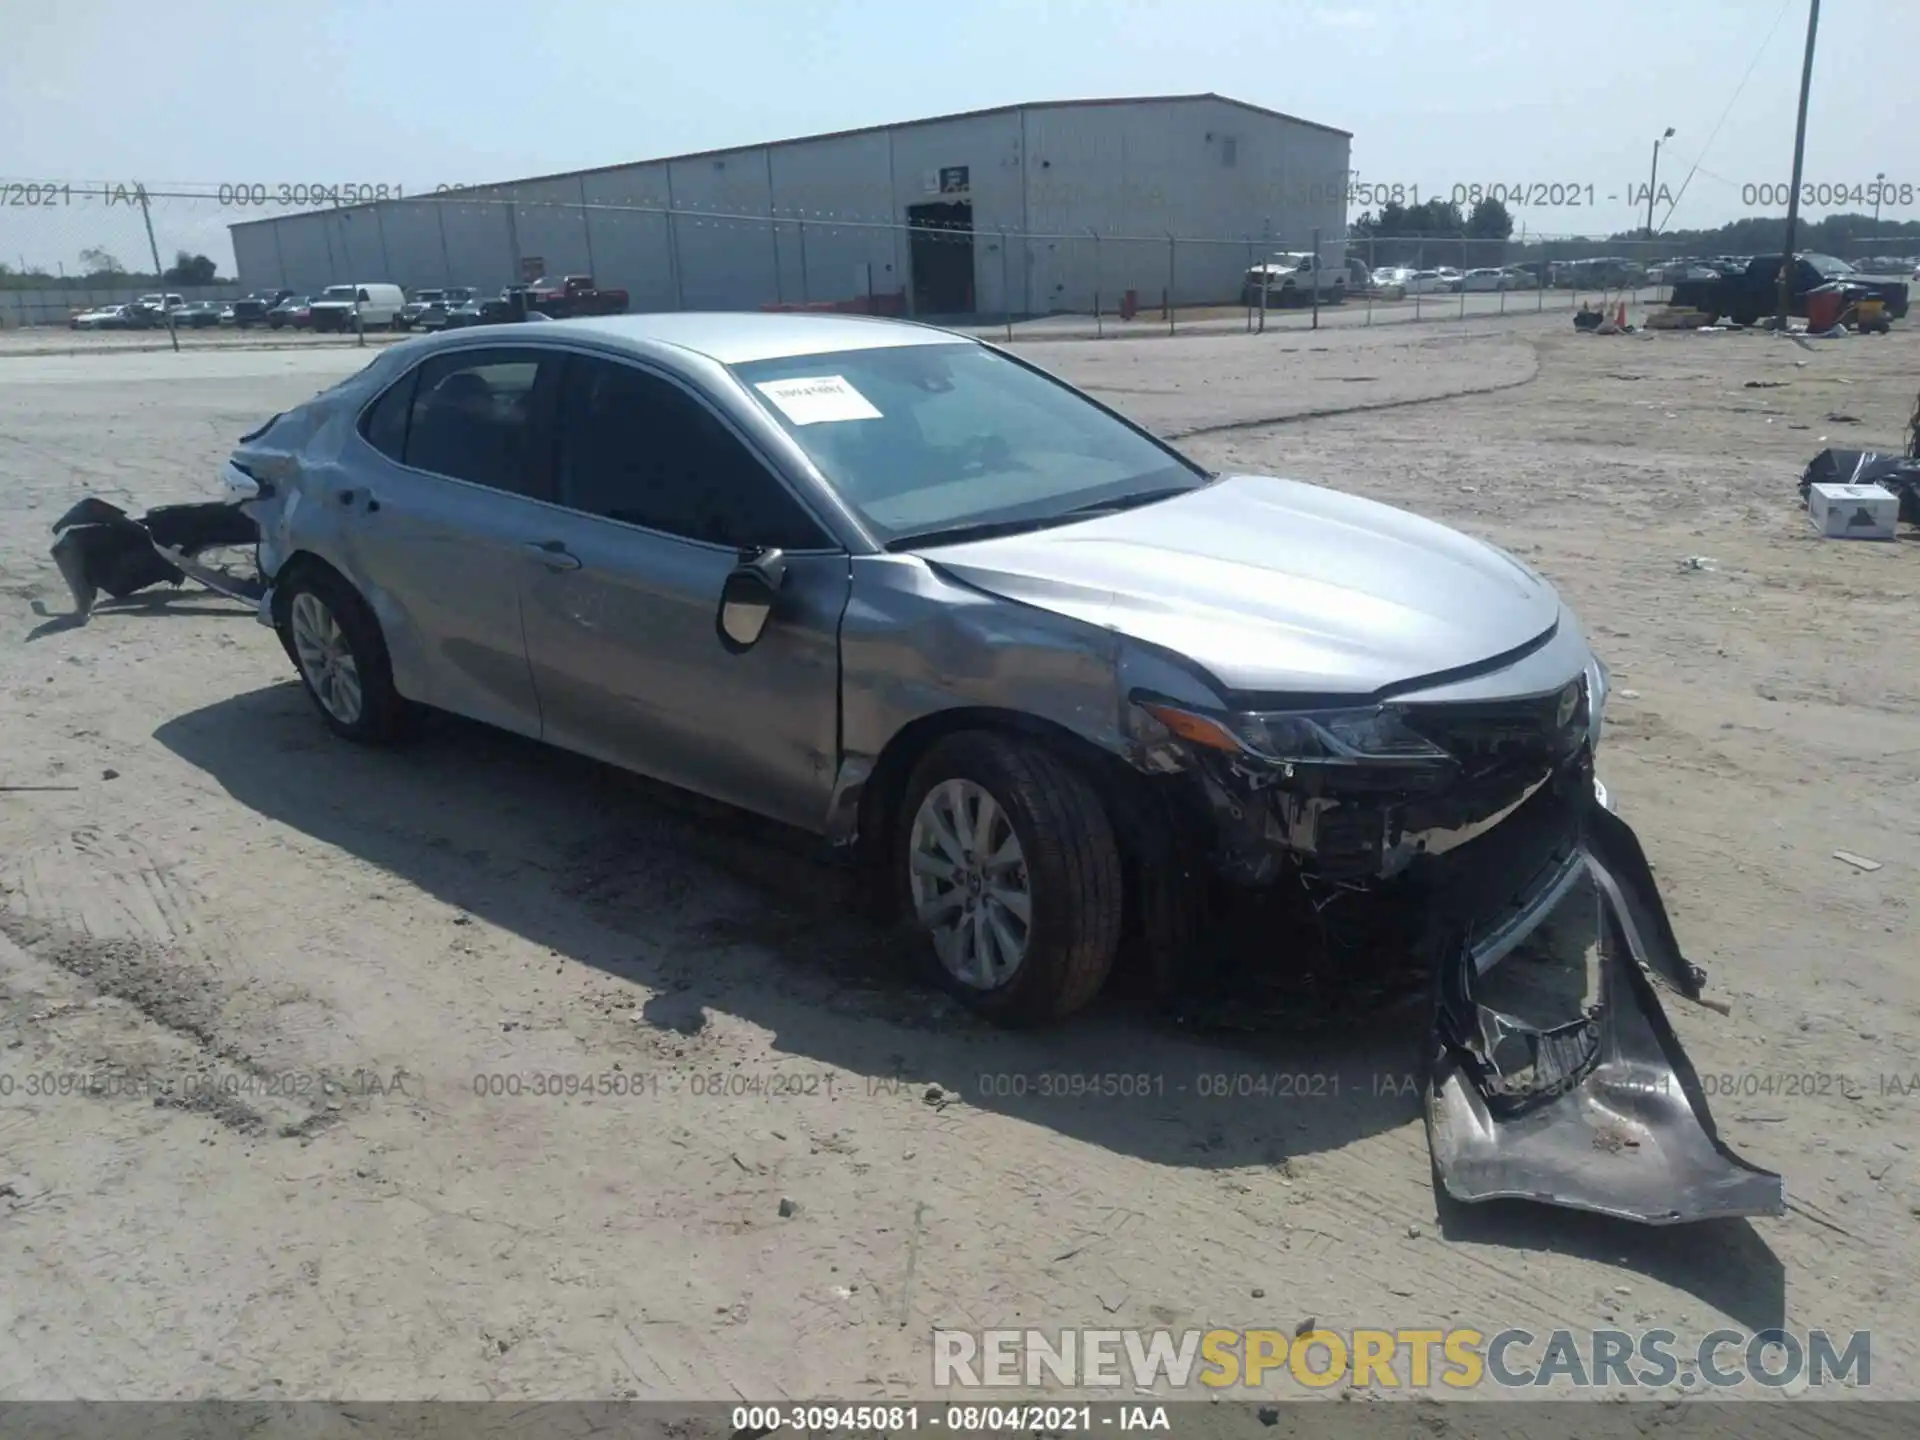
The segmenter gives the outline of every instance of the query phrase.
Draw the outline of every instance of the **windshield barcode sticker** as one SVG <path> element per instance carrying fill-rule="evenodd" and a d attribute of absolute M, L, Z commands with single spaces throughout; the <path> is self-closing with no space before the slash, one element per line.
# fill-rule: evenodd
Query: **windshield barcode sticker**
<path fill-rule="evenodd" d="M 796 426 L 819 423 L 880 418 L 882 413 L 840 375 L 801 377 L 759 383 L 756 387 Z"/>

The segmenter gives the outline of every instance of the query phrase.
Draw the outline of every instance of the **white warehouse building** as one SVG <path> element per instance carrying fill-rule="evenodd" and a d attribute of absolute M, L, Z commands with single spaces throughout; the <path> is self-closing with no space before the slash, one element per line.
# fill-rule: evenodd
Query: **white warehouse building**
<path fill-rule="evenodd" d="M 626 289 L 632 311 L 825 305 L 927 316 L 1113 311 L 1130 289 L 1141 306 L 1235 301 L 1246 269 L 1273 251 L 1310 249 L 1316 236 L 1332 261 L 1344 242 L 1351 134 L 1214 94 L 1029 104 L 263 219 L 230 227 L 241 285 L 314 292 L 331 283 L 389 281 L 410 289 L 463 284 L 489 292 L 543 275 L 590 274 L 601 288 Z"/>

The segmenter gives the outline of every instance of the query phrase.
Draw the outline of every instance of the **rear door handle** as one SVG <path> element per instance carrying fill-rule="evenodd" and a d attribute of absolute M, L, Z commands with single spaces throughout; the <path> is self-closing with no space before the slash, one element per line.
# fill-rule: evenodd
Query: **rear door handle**
<path fill-rule="evenodd" d="M 563 542 L 556 540 L 542 542 L 528 542 L 527 546 L 549 569 L 557 572 L 581 569 L 582 561 L 567 550 Z"/>

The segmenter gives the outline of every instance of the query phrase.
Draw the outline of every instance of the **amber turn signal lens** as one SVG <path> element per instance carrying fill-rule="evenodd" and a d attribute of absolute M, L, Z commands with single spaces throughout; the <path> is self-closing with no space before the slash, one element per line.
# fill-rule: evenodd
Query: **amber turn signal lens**
<path fill-rule="evenodd" d="M 1221 723 L 1208 717 L 1158 703 L 1141 703 L 1141 708 L 1163 724 L 1174 734 L 1187 742 L 1232 753 L 1240 753 L 1244 748 L 1241 741 Z"/>

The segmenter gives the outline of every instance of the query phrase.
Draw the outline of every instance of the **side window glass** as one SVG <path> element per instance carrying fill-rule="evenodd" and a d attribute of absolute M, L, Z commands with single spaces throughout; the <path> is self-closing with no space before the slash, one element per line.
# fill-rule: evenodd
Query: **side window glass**
<path fill-rule="evenodd" d="M 745 550 L 765 546 L 795 549 L 816 548 L 827 542 L 819 527 L 774 476 L 701 402 L 672 383 L 631 366 L 575 356 L 568 363 L 559 401 L 558 497 L 567 507 L 680 537 Z"/>
<path fill-rule="evenodd" d="M 541 362 L 539 352 L 504 348 L 456 352 L 434 357 L 420 366 L 404 448 L 407 465 L 517 494 L 537 495 L 538 485 L 534 435 L 533 399 Z"/>
<path fill-rule="evenodd" d="M 409 415 L 419 371 L 416 367 L 385 391 L 363 415 L 360 424 L 361 433 L 371 445 L 392 460 L 399 462 L 404 458 Z"/>

